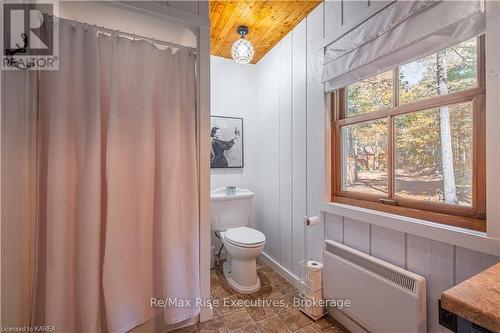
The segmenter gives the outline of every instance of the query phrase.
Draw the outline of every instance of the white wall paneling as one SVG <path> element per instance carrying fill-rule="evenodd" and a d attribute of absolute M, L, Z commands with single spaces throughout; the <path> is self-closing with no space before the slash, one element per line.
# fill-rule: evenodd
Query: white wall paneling
<path fill-rule="evenodd" d="M 303 249 L 304 230 L 303 217 L 307 215 L 320 215 L 320 202 L 323 192 L 322 175 L 315 172 L 308 172 L 309 164 L 314 162 L 313 171 L 323 163 L 324 140 L 323 89 L 320 83 L 322 53 L 312 45 L 323 37 L 323 6 L 319 5 L 315 10 L 265 56 L 256 66 L 259 86 L 257 95 L 260 132 L 266 137 L 258 148 L 262 150 L 258 175 L 255 179 L 260 192 L 256 195 L 264 197 L 263 201 L 257 200 L 256 212 L 257 224 L 266 235 L 267 241 L 265 253 L 285 268 L 295 274 L 300 274 L 300 263 L 303 259 Z M 309 250 L 309 256 L 320 260 L 324 236 L 324 224 L 310 227 L 308 243 L 312 244 Z"/>
<path fill-rule="evenodd" d="M 347 218 L 344 218 L 344 244 L 351 247 L 368 254 L 370 253 L 370 231 L 371 225 Z"/>
<path fill-rule="evenodd" d="M 409 270 L 425 277 L 426 281 L 427 297 L 427 312 L 428 330 L 431 332 L 441 332 L 445 333 L 449 331 L 438 324 L 438 300 L 442 292 L 454 285 L 454 247 L 451 245 L 412 235 L 408 235 L 408 241 L 407 265 Z"/>
<path fill-rule="evenodd" d="M 293 270 L 292 233 L 292 128 L 292 69 L 292 33 L 290 33 L 281 40 L 279 49 L 281 60 L 279 66 L 279 89 L 278 94 L 279 98 L 278 137 L 279 166 L 278 170 L 279 190 L 279 199 L 280 249 L 280 261 L 282 265 L 290 270 Z"/>
<path fill-rule="evenodd" d="M 325 239 L 330 239 L 344 244 L 344 217 L 338 215 L 330 214 L 325 214 Z"/>
<path fill-rule="evenodd" d="M 258 201 L 256 215 L 262 231 L 266 234 L 267 242 L 265 253 L 287 270 L 298 275 L 300 271 L 299 261 L 303 260 L 303 245 L 304 231 L 303 218 L 306 214 L 306 180 L 304 176 L 306 171 L 306 69 L 306 22 L 302 22 L 276 46 L 256 65 L 259 90 L 257 95 L 260 132 L 264 134 L 259 147 L 263 156 L 259 160 L 260 170 L 255 180 L 264 198 L 263 202 Z"/>
<path fill-rule="evenodd" d="M 325 159 L 325 96 L 323 92 L 323 85 L 321 82 L 323 58 L 323 52 L 317 48 L 318 42 L 324 37 L 324 4 L 323 2 L 308 15 L 306 20 L 307 26 L 307 77 L 306 81 L 307 101 L 307 170 L 306 174 L 307 180 L 307 216 L 320 215 L 320 207 L 321 203 L 324 199 L 325 183 L 324 179 Z M 308 256 L 317 260 L 321 260 L 323 246 L 322 241 L 324 238 L 324 220 L 320 225 L 310 227 L 308 231 Z"/>
<path fill-rule="evenodd" d="M 448 332 L 438 325 L 437 308 L 437 301 L 443 291 L 464 280 L 499 262 L 499 257 L 444 243 L 430 239 L 413 235 L 372 224 L 362 222 L 335 214 L 325 213 L 325 239 L 331 239 L 360 250 L 373 256 L 414 272 L 425 277 L 427 286 L 428 332 Z"/>
<path fill-rule="evenodd" d="M 389 229 L 374 225 L 371 225 L 371 255 L 401 267 L 406 267 L 406 234 L 398 231 Z"/>
<path fill-rule="evenodd" d="M 263 199 L 257 202 L 256 211 L 261 213 L 260 219 L 256 221 L 266 236 L 266 245 L 264 251 L 280 263 L 281 257 L 279 206 L 279 90 L 280 79 L 279 79 L 281 56 L 280 47 L 275 47 L 255 67 L 256 71 L 255 73 L 257 81 L 253 81 L 259 88 L 257 98 L 258 104 L 257 111 L 259 118 L 259 128 L 260 138 L 258 147 L 255 149 L 260 149 L 261 153 L 257 162 L 259 171 L 256 179 L 256 183 L 259 189 L 257 196 Z M 262 70 L 262 68 L 268 68 L 272 70 Z"/>
<path fill-rule="evenodd" d="M 298 262 L 304 260 L 304 236 L 305 228 L 303 219 L 306 214 L 306 195 L 307 181 L 305 176 L 307 168 L 306 153 L 306 107 L 306 36 L 307 22 L 304 20 L 292 30 L 292 92 L 291 96 L 292 104 L 291 144 L 292 150 L 292 224 L 292 244 L 293 273 L 299 277 L 303 270 Z"/>
<path fill-rule="evenodd" d="M 500 258 L 492 255 L 482 253 L 464 248 L 460 247 L 456 247 L 455 262 L 455 283 L 460 283 L 467 279 L 492 266 L 500 261 Z"/>

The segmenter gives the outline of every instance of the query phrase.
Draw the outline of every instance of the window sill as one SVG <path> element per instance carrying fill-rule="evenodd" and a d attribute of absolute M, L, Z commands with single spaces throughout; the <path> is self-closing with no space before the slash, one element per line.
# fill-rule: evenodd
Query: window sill
<path fill-rule="evenodd" d="M 359 221 L 395 230 L 406 233 L 439 241 L 493 255 L 500 256 L 500 239 L 495 239 L 487 236 L 485 232 L 476 231 L 417 219 L 378 211 L 334 202 L 323 202 L 321 209 L 324 212 L 338 215 Z"/>

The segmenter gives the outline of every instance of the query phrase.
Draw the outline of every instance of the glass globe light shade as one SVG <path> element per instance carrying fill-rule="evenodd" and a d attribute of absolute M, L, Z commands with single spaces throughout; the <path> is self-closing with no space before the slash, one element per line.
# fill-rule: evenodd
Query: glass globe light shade
<path fill-rule="evenodd" d="M 253 58 L 254 54 L 254 49 L 252 45 L 249 41 L 242 37 L 234 42 L 232 46 L 231 52 L 233 60 L 236 62 L 240 64 L 246 64 L 250 62 Z"/>

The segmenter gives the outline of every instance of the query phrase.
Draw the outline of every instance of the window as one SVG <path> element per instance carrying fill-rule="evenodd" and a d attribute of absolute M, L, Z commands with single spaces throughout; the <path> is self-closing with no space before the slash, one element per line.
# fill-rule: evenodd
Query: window
<path fill-rule="evenodd" d="M 478 230 L 485 231 L 485 129 L 484 35 L 465 42 L 440 52 L 347 86 L 332 93 L 333 123 L 332 165 L 333 177 L 333 201 Z"/>

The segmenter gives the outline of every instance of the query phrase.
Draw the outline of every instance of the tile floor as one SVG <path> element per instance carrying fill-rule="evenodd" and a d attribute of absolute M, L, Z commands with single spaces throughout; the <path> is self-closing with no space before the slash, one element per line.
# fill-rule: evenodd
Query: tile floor
<path fill-rule="evenodd" d="M 211 292 L 213 299 L 219 300 L 219 306 L 215 307 L 214 318 L 210 321 L 193 325 L 174 331 L 176 333 L 220 333 L 224 332 L 239 333 L 313 333 L 317 332 L 332 333 L 347 333 L 348 331 L 330 317 L 326 316 L 315 322 L 305 315 L 292 305 L 294 298 L 298 297 L 298 291 L 289 283 L 269 266 L 258 259 L 257 264 L 258 275 L 261 282 L 261 288 L 258 292 L 248 295 L 238 293 L 229 287 L 223 276 L 221 265 L 211 271 Z M 244 307 L 234 303 L 230 300 L 253 300 L 252 305 Z M 272 301 L 260 307 L 256 303 L 259 299 Z"/>

